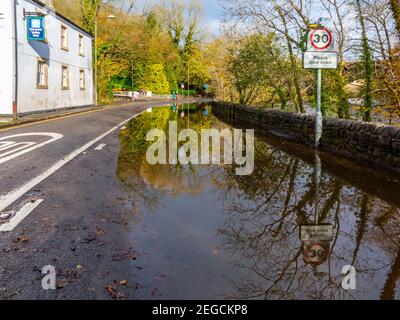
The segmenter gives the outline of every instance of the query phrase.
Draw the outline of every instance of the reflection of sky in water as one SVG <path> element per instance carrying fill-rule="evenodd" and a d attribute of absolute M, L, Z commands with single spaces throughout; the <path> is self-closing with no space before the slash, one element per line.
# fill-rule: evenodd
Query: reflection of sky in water
<path fill-rule="evenodd" d="M 400 275 L 399 225 L 400 219 L 397 207 L 381 200 L 372 194 L 368 195 L 360 188 L 348 185 L 352 175 L 357 174 L 357 184 L 367 190 L 376 190 L 377 194 L 391 194 L 400 186 L 392 183 L 390 192 L 383 176 L 380 184 L 379 175 L 372 189 L 368 179 L 369 173 L 363 169 L 347 169 L 345 163 L 325 154 L 322 158 L 323 173 L 320 188 L 320 220 L 334 225 L 333 250 L 328 261 L 318 266 L 306 265 L 303 259 L 298 225 L 314 221 L 313 163 L 302 159 L 307 159 L 307 149 L 285 143 L 260 137 L 256 139 L 254 175 L 244 177 L 235 176 L 233 167 L 196 167 L 192 170 L 167 166 L 150 166 L 143 162 L 143 155 L 132 162 L 126 160 L 123 147 L 119 167 L 119 177 L 132 188 L 130 192 L 138 210 L 132 221 L 132 236 L 136 247 L 143 255 L 134 263 L 141 270 L 137 272 L 139 284 L 143 286 L 138 292 L 138 296 L 144 298 L 205 298 L 332 299 L 354 299 L 358 298 L 379 299 L 383 290 L 388 297 L 399 298 L 397 279 Z M 356 291 L 345 291 L 340 288 L 342 266 L 353 264 L 358 270 Z M 203 107 L 191 112 L 190 125 L 198 130 L 204 125 L 220 128 L 224 125 L 214 117 L 205 117 Z M 173 113 L 170 108 L 152 110 L 157 113 Z M 177 116 L 178 125 L 184 126 L 188 121 Z M 323 168 L 337 168 L 336 177 Z M 297 150 L 296 157 L 292 155 L 292 149 Z"/>

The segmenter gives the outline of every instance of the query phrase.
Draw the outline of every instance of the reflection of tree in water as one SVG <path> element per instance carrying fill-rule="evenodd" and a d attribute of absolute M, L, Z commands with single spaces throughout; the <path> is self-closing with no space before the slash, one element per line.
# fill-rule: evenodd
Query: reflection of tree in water
<path fill-rule="evenodd" d="M 321 223 L 331 223 L 335 227 L 331 253 L 327 262 L 319 266 L 305 264 L 302 253 L 302 243 L 299 238 L 299 226 L 314 222 L 315 195 L 316 191 L 313 168 L 301 160 L 269 146 L 266 142 L 256 138 L 255 153 L 255 172 L 250 176 L 235 176 L 234 167 L 226 167 L 149 166 L 144 158 L 148 145 L 144 140 L 149 129 L 156 128 L 167 130 L 169 120 L 178 120 L 178 132 L 188 126 L 198 132 L 203 128 L 221 128 L 225 125 L 210 117 L 203 117 L 201 107 L 192 109 L 181 119 L 180 112 L 173 112 L 168 108 L 156 109 L 131 122 L 121 137 L 122 148 L 118 168 L 118 176 L 133 191 L 134 199 L 152 207 L 157 206 L 164 195 L 172 196 L 182 193 L 197 193 L 203 190 L 203 181 L 211 182 L 225 203 L 227 219 L 220 232 L 225 248 L 232 253 L 233 264 L 236 268 L 247 271 L 245 277 L 233 280 L 235 290 L 231 297 L 238 298 L 291 299 L 300 298 L 317 299 L 374 298 L 391 299 L 396 298 L 396 285 L 400 276 L 400 225 L 399 210 L 378 199 L 365 193 L 326 173 L 322 175 L 320 190 L 319 219 Z M 345 291 L 340 287 L 342 266 L 353 264 L 358 270 L 356 291 Z"/>
<path fill-rule="evenodd" d="M 182 130 L 188 128 L 192 129 L 199 133 L 202 128 L 211 128 L 211 118 L 203 116 L 202 112 L 206 106 L 185 105 L 171 108 L 167 107 L 159 108 L 154 108 L 151 112 L 145 113 L 140 117 L 132 120 L 121 134 L 121 143 L 122 147 L 118 165 L 118 175 L 125 185 L 129 187 L 135 200 L 150 208 L 156 207 L 161 197 L 166 194 L 173 196 L 183 192 L 195 194 L 201 192 L 203 188 L 198 170 L 194 166 L 169 165 L 150 165 L 146 159 L 146 152 L 151 143 L 146 141 L 146 136 L 149 131 L 156 128 L 163 130 L 166 134 L 168 147 L 168 139 L 169 121 L 177 121 L 178 127 L 178 133 Z M 185 110 L 185 117 L 181 118 L 179 112 Z"/>
<path fill-rule="evenodd" d="M 227 167 L 221 180 L 227 181 L 224 192 L 228 218 L 220 233 L 224 240 L 224 246 L 236 259 L 234 263 L 235 267 L 248 272 L 248 277 L 234 282 L 235 290 L 232 298 L 299 299 L 339 299 L 363 297 L 373 297 L 378 298 L 377 293 L 383 287 L 381 298 L 395 298 L 396 283 L 400 275 L 399 239 L 400 233 L 395 217 L 399 211 L 385 203 L 343 183 L 339 179 L 323 174 L 320 189 L 320 223 L 333 223 L 335 233 L 331 254 L 327 263 L 318 266 L 308 265 L 304 262 L 302 254 L 302 243 L 299 238 L 299 226 L 314 222 L 315 188 L 313 177 L 313 168 L 279 150 L 270 148 L 266 143 L 258 140 L 255 147 L 255 171 L 251 177 L 238 177 Z M 357 291 L 344 291 L 341 287 L 341 268 L 346 265 L 354 265 L 357 270 Z M 378 223 L 385 223 L 384 232 Z"/>

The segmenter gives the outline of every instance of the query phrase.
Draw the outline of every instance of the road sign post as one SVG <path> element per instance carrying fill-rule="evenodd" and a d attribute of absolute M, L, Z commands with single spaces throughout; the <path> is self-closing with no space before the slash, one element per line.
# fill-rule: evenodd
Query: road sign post
<path fill-rule="evenodd" d="M 319 148 L 323 130 L 323 118 L 321 105 L 322 87 L 322 69 L 336 69 L 338 64 L 338 55 L 335 49 L 335 40 L 332 33 L 328 28 L 317 25 L 310 30 L 309 30 L 307 38 L 307 51 L 303 53 L 303 67 L 306 69 L 317 69 L 317 105 L 315 115 L 315 148 Z"/>
<path fill-rule="evenodd" d="M 323 128 L 323 118 L 321 105 L 322 89 L 322 70 L 319 68 L 317 72 L 318 73 L 317 78 L 317 107 L 315 115 L 315 149 L 319 148 L 321 139 L 322 138 Z"/>

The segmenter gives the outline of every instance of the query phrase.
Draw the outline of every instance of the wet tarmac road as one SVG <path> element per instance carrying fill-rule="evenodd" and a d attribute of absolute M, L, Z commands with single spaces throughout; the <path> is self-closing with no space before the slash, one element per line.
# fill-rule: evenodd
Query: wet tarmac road
<path fill-rule="evenodd" d="M 126 217 L 134 206 L 127 197 L 124 188 L 115 175 L 119 151 L 119 132 L 128 120 L 152 106 L 165 105 L 164 101 L 120 106 L 96 112 L 92 112 L 11 129 L 0 131 L 0 299 L 89 299 L 132 298 L 137 284 L 124 281 L 136 278 L 129 262 L 136 260 L 136 253 L 126 234 Z M 42 268 L 48 265 L 55 266 L 57 273 L 57 290 L 42 290 Z"/>

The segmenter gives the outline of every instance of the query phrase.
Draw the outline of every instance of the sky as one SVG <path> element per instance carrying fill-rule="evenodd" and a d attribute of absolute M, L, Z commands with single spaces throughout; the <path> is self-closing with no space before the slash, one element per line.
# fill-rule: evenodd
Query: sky
<path fill-rule="evenodd" d="M 202 4 L 204 9 L 205 18 L 204 16 L 203 23 L 207 30 L 211 32 L 212 34 L 217 35 L 219 34 L 219 21 L 221 20 L 223 13 L 222 4 L 220 0 L 196 0 Z M 140 7 L 147 6 L 145 5 L 152 1 L 144 0 L 138 0 L 138 6 Z M 188 3 L 192 0 L 183 0 Z"/>
<path fill-rule="evenodd" d="M 222 3 L 218 0 L 202 0 L 201 3 L 203 3 L 204 8 L 206 17 L 205 18 L 205 23 L 209 30 L 210 31 L 214 34 L 218 34 L 219 28 L 219 23 L 221 19 L 223 14 Z"/>

